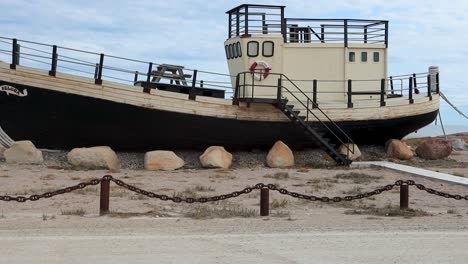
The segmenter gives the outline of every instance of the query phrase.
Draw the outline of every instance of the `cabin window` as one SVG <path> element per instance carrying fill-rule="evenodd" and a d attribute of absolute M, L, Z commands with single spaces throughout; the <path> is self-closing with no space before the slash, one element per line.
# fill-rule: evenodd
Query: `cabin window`
<path fill-rule="evenodd" d="M 230 59 L 229 52 L 229 48 L 227 44 L 225 47 L 226 58 L 229 60 Z"/>
<path fill-rule="evenodd" d="M 234 49 L 233 44 L 230 44 L 229 47 L 230 52 L 231 56 L 231 59 L 234 59 L 235 57 Z"/>
<path fill-rule="evenodd" d="M 271 41 L 264 41 L 262 45 L 262 55 L 265 57 L 272 57 L 274 53 L 274 43 Z"/>
<path fill-rule="evenodd" d="M 373 61 L 375 62 L 379 62 L 380 60 L 380 53 L 378 52 L 374 52 L 373 55 Z"/>
<path fill-rule="evenodd" d="M 237 50 L 236 45 L 235 43 L 230 45 L 230 49 L 232 49 L 232 54 L 234 58 L 238 58 Z"/>
<path fill-rule="evenodd" d="M 367 52 L 361 52 L 361 62 L 367 62 L 368 59 L 367 54 L 368 56 Z"/>
<path fill-rule="evenodd" d="M 355 52 L 349 52 L 349 62 L 355 62 Z"/>
<path fill-rule="evenodd" d="M 228 45 L 227 47 L 228 59 L 232 59 L 233 58 L 232 54 L 232 50 L 230 46 L 232 45 Z"/>
<path fill-rule="evenodd" d="M 240 41 L 239 43 L 238 41 L 236 45 L 237 49 L 238 57 L 242 57 L 242 53 Z"/>
<path fill-rule="evenodd" d="M 256 41 L 250 41 L 249 43 L 248 41 L 247 53 L 249 57 L 257 57 L 259 52 L 259 43 Z"/>

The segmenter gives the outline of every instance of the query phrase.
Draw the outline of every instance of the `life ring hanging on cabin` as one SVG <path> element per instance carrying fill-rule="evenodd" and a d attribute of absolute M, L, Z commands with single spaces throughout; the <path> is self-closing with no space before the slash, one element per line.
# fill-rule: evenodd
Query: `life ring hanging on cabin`
<path fill-rule="evenodd" d="M 266 79 L 269 76 L 271 69 L 266 61 L 256 61 L 249 67 L 250 72 L 256 80 L 261 81 L 262 79 Z M 262 66 L 264 71 L 262 75 L 260 74 L 255 74 L 258 73 L 257 68 L 258 66 Z"/>

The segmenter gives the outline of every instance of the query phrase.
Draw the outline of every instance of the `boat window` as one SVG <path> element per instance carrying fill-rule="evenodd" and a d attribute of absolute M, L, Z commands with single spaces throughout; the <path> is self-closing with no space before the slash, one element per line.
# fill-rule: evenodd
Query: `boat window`
<path fill-rule="evenodd" d="M 349 62 L 355 62 L 355 52 L 349 52 Z"/>
<path fill-rule="evenodd" d="M 265 57 L 272 57 L 274 53 L 274 43 L 271 41 L 264 41 L 262 45 L 262 55 Z"/>
<path fill-rule="evenodd" d="M 225 47 L 226 58 L 229 60 L 230 59 L 229 52 L 229 48 L 227 44 Z"/>
<path fill-rule="evenodd" d="M 236 46 L 237 48 L 238 57 L 242 57 L 242 53 L 240 41 L 239 43 L 238 41 Z"/>
<path fill-rule="evenodd" d="M 233 51 L 231 51 L 234 58 L 238 58 L 237 50 L 236 45 L 235 43 L 234 43 L 230 45 L 230 49 Z"/>
<path fill-rule="evenodd" d="M 368 55 L 367 52 L 361 52 L 361 61 L 363 62 L 367 62 L 368 59 L 367 56 Z"/>
<path fill-rule="evenodd" d="M 259 52 L 259 43 L 256 41 L 249 41 L 248 44 L 248 49 L 247 53 L 249 57 L 257 57 Z"/>
<path fill-rule="evenodd" d="M 374 52 L 373 55 L 373 61 L 375 62 L 379 62 L 380 60 L 380 53 L 378 52 Z"/>

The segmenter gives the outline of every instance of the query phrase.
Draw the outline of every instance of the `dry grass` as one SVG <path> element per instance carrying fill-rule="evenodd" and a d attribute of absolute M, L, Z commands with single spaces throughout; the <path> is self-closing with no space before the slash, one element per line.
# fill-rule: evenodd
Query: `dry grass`
<path fill-rule="evenodd" d="M 263 176 L 265 178 L 272 178 L 278 180 L 284 180 L 289 178 L 289 173 L 287 172 L 278 172 L 273 175 L 268 174 Z"/>
<path fill-rule="evenodd" d="M 79 189 L 72 192 L 76 194 L 85 195 L 90 194 L 99 195 L 99 191 L 97 187 L 85 187 L 87 188 Z"/>
<path fill-rule="evenodd" d="M 79 209 L 63 210 L 61 210 L 61 215 L 66 215 L 79 216 L 83 216 L 87 213 L 86 212 L 84 209 L 80 208 Z"/>
<path fill-rule="evenodd" d="M 463 173 L 459 172 L 454 172 L 453 175 L 462 177 L 466 177 L 467 176 Z"/>
<path fill-rule="evenodd" d="M 306 184 L 310 185 L 311 186 L 311 190 L 307 192 L 309 192 L 312 193 L 320 190 L 324 190 L 332 188 L 337 182 L 338 184 L 338 180 L 331 178 L 316 178 L 306 182 Z"/>
<path fill-rule="evenodd" d="M 197 185 L 191 189 L 193 189 L 193 191 L 200 192 L 214 192 L 215 190 L 216 189 L 210 186 L 207 186 Z"/>
<path fill-rule="evenodd" d="M 355 184 L 367 184 L 380 181 L 383 177 L 381 176 L 373 176 L 362 173 L 356 172 L 351 172 L 349 173 L 342 173 L 335 175 L 336 180 L 337 179 L 346 180 L 350 181 Z"/>
<path fill-rule="evenodd" d="M 400 209 L 399 206 L 394 206 L 390 204 L 382 208 L 374 208 L 372 207 L 360 209 L 354 209 L 345 211 L 345 214 L 354 215 L 367 215 L 393 217 L 398 217 L 409 218 L 416 217 L 431 216 L 431 214 L 425 211 L 418 209 Z"/>
<path fill-rule="evenodd" d="M 279 211 L 274 211 L 270 213 L 270 216 L 275 217 L 283 218 L 288 217 L 288 220 L 292 220 L 291 217 L 291 213 L 289 211 L 285 211 L 281 210 Z"/>
<path fill-rule="evenodd" d="M 455 209 L 448 209 L 447 212 L 447 214 L 459 214 L 459 212 Z"/>
<path fill-rule="evenodd" d="M 353 195 L 359 194 L 363 192 L 363 188 L 359 186 L 354 186 L 354 187 L 348 190 L 342 192 L 344 193 L 342 194 Z"/>
<path fill-rule="evenodd" d="M 254 217 L 258 214 L 257 210 L 241 207 L 240 205 L 231 203 L 224 203 L 224 204 L 213 207 L 206 205 L 201 205 L 196 207 L 188 212 L 184 213 L 184 216 L 187 217 L 197 219 L 203 219 L 224 218 L 236 218 L 234 217 L 249 218 Z"/>
<path fill-rule="evenodd" d="M 107 214 L 109 217 L 120 218 L 142 217 L 170 217 L 170 215 L 162 213 L 158 211 L 154 210 L 146 212 L 138 213 L 140 212 L 118 212 L 112 211 Z"/>
<path fill-rule="evenodd" d="M 289 202 L 288 200 L 283 198 L 284 199 L 277 200 L 279 199 L 273 199 L 273 200 L 270 205 L 271 208 L 273 209 L 284 208 L 288 206 Z"/>

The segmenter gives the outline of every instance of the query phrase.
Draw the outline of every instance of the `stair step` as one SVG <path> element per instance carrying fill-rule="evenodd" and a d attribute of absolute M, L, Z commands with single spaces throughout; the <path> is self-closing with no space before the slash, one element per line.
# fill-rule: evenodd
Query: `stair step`
<path fill-rule="evenodd" d="M 300 111 L 291 111 L 297 115 L 299 115 Z"/>
<path fill-rule="evenodd" d="M 294 108 L 294 105 L 287 105 L 285 106 L 291 110 Z"/>

